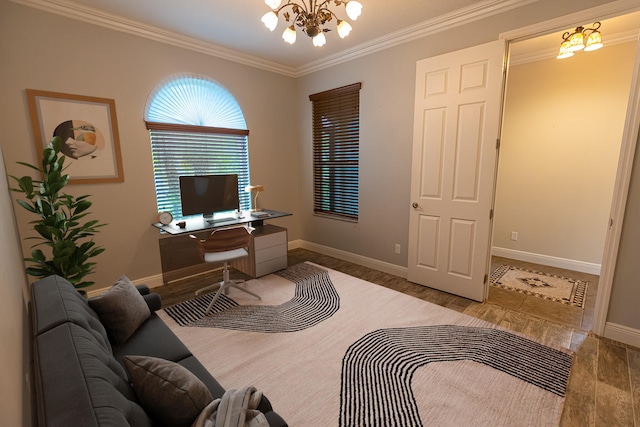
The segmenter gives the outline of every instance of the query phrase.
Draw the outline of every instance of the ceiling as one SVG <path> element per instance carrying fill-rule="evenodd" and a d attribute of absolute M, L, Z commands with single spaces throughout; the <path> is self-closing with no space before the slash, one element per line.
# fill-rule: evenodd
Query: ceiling
<path fill-rule="evenodd" d="M 442 0 L 436 1 L 414 0 L 391 1 L 373 0 L 359 0 L 363 7 L 362 15 L 352 23 L 353 30 L 347 38 L 341 40 L 335 30 L 335 23 L 328 24 L 332 31 L 327 34 L 327 44 L 319 48 L 313 46 L 311 39 L 299 30 L 296 44 L 288 45 L 280 36 L 286 27 L 283 16 L 274 32 L 270 32 L 259 20 L 270 8 L 261 0 L 79 0 L 11 0 L 16 2 L 77 19 L 159 40 L 288 75 L 296 76 L 380 49 L 416 38 L 445 27 L 449 28 L 465 20 L 477 19 L 529 3 L 536 0 Z M 512 52 L 512 57 L 524 56 L 526 52 L 550 52 L 557 50 L 563 31 L 519 44 L 519 51 Z M 607 34 L 636 31 L 640 28 L 640 12 L 623 21 L 619 18 L 603 21 L 602 32 L 606 42 Z M 342 6 L 332 6 L 339 18 L 348 19 Z"/>

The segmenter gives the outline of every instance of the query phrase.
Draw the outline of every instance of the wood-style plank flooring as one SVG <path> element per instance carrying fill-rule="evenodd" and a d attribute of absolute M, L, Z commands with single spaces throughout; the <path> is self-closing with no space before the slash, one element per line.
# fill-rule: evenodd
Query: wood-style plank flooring
<path fill-rule="evenodd" d="M 345 261 L 303 249 L 289 250 L 289 265 L 309 261 L 471 316 L 482 319 L 533 338 L 546 344 L 570 348 L 575 354 L 560 425 L 581 427 L 592 426 L 633 426 L 640 427 L 640 350 L 595 335 L 590 332 L 592 326 L 598 277 L 564 270 L 552 269 L 543 271 L 589 281 L 589 289 L 584 310 L 491 287 L 487 303 L 479 303 L 409 282 L 405 279 Z M 221 279 L 213 276 L 198 276 L 155 289 L 162 297 L 164 307 L 193 297 L 195 290 Z M 529 267 L 534 265 L 495 257 L 492 264 L 494 268 L 503 263 Z M 233 271 L 232 278 L 244 278 L 241 273 Z"/>

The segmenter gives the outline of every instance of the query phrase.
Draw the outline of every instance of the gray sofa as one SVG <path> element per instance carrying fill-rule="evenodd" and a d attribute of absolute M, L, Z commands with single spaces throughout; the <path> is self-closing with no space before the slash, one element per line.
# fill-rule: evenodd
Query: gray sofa
<path fill-rule="evenodd" d="M 150 292 L 146 286 L 137 286 L 149 308 L 150 314 L 125 342 L 113 344 L 99 316 L 91 307 L 88 301 L 66 280 L 57 276 L 50 276 L 34 283 L 31 288 L 30 308 L 32 321 L 34 377 L 38 424 L 42 426 L 66 427 L 71 426 L 153 426 L 164 425 L 161 421 L 150 417 L 140 404 L 123 363 L 123 358 L 128 355 L 151 356 L 176 362 L 198 377 L 215 398 L 221 397 L 225 390 L 191 353 L 186 347 L 155 313 L 160 307 L 160 296 Z M 273 410 L 268 400 L 263 397 L 258 408 L 266 417 L 271 426 L 286 426 L 285 421 Z"/>

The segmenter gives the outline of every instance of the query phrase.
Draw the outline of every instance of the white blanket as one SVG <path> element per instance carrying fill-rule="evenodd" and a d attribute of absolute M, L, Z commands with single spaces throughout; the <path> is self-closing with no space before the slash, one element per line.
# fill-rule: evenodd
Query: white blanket
<path fill-rule="evenodd" d="M 258 392 L 253 386 L 237 390 L 230 390 L 226 391 L 222 398 L 213 400 L 201 413 L 192 426 L 193 427 L 269 427 L 269 424 L 264 414 L 257 409 L 262 397 L 262 392 Z"/>

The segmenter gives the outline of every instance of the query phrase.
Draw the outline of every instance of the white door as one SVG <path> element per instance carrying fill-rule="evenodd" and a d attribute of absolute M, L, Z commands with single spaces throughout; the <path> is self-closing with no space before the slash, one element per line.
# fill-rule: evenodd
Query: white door
<path fill-rule="evenodd" d="M 417 62 L 411 191 L 412 206 L 410 215 L 408 265 L 408 280 L 433 288 L 478 301 L 484 301 L 487 292 L 486 275 L 489 269 L 491 222 L 497 159 L 497 144 L 503 93 L 505 40 L 493 42 L 423 60 Z"/>

